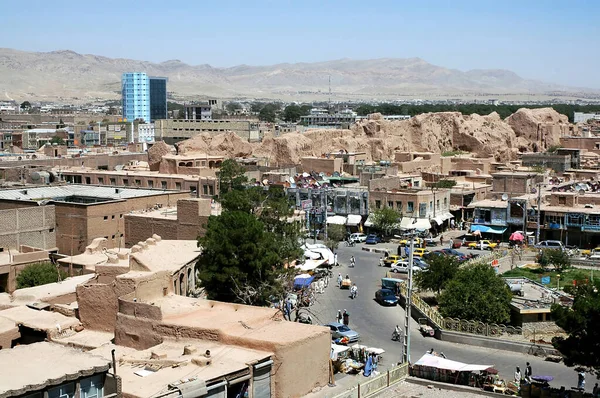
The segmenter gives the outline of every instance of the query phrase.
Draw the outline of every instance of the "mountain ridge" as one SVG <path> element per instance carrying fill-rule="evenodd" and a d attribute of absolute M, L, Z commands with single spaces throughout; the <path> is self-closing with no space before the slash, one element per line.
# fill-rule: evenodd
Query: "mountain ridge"
<path fill-rule="evenodd" d="M 520 94 L 526 95 L 539 94 L 563 95 L 577 93 L 597 93 L 597 90 L 568 87 L 523 78 L 511 71 L 503 69 L 473 69 L 465 71 L 434 65 L 418 57 L 404 58 L 353 59 L 347 58 L 316 62 L 281 63 L 272 65 L 238 65 L 227 67 L 215 67 L 208 64 L 189 65 L 177 59 L 163 61 L 158 63 L 124 58 L 113 58 L 91 54 L 81 54 L 68 49 L 45 52 L 30 52 L 0 47 L 0 91 L 8 98 L 101 98 L 110 99 L 119 98 L 120 74 L 127 71 L 143 71 L 152 76 L 164 76 L 169 78 L 169 91 L 176 97 L 184 98 L 197 96 L 278 98 L 284 96 L 292 97 L 300 94 L 319 98 L 327 92 L 330 75 L 333 93 L 336 98 L 380 99 L 408 95 L 420 96 L 467 95 L 482 96 Z"/>

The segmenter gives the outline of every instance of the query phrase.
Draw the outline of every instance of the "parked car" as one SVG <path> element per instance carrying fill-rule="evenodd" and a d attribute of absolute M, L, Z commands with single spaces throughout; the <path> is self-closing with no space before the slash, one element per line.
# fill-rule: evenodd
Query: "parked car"
<path fill-rule="evenodd" d="M 471 249 L 494 250 L 497 246 L 497 243 L 493 242 L 489 240 L 481 240 L 478 242 L 472 242 L 468 244 L 468 248 Z"/>
<path fill-rule="evenodd" d="M 384 266 L 391 267 L 392 264 L 398 261 L 400 261 L 402 257 L 399 255 L 391 255 L 387 257 L 383 260 Z"/>
<path fill-rule="evenodd" d="M 361 233 L 354 233 L 349 236 L 349 241 L 356 243 L 361 243 L 366 241 L 367 237 L 365 234 Z"/>
<path fill-rule="evenodd" d="M 413 258 L 413 264 L 414 264 L 423 270 L 425 270 L 429 268 L 429 264 L 422 260 L 424 259 L 420 258 Z"/>
<path fill-rule="evenodd" d="M 422 258 L 423 257 L 428 253 L 429 253 L 426 249 L 420 248 L 415 248 L 413 253 L 413 257 L 418 257 Z"/>
<path fill-rule="evenodd" d="M 450 249 L 446 248 L 445 249 L 441 249 L 441 251 L 448 255 L 451 255 L 457 257 L 457 259 L 461 262 L 467 261 L 470 257 L 470 256 L 464 253 L 462 253 L 454 249 Z"/>
<path fill-rule="evenodd" d="M 414 237 L 413 239 L 414 243 L 414 247 L 420 247 L 422 243 L 422 239 L 418 237 Z M 405 246 L 410 245 L 410 238 L 406 238 L 399 241 L 400 246 Z"/>
<path fill-rule="evenodd" d="M 382 305 L 385 305 L 394 306 L 398 303 L 398 299 L 397 297 L 392 290 L 388 289 L 380 289 L 376 291 L 375 296 L 375 300 Z"/>
<path fill-rule="evenodd" d="M 398 261 L 391 265 L 391 271 L 397 273 L 408 273 L 409 269 L 409 262 L 406 260 L 400 260 L 402 261 Z M 413 261 L 413 272 L 419 272 L 423 269 Z"/>
<path fill-rule="evenodd" d="M 588 258 L 592 260 L 596 260 L 600 259 L 600 248 L 596 248 L 592 250 L 591 249 L 589 256 L 588 254 Z"/>
<path fill-rule="evenodd" d="M 376 244 L 381 242 L 381 240 L 378 235 L 373 234 L 369 234 L 366 238 L 365 243 L 368 244 Z"/>
<path fill-rule="evenodd" d="M 547 241 L 542 241 L 540 242 L 536 245 L 533 247 L 540 249 L 548 249 L 561 250 L 565 250 L 563 243 L 561 241 L 553 240 L 545 240 Z"/>
<path fill-rule="evenodd" d="M 330 328 L 331 334 L 332 339 L 336 339 L 344 337 L 347 337 L 350 343 L 358 341 L 360 337 L 359 333 L 351 329 L 347 326 L 343 324 L 336 322 L 333 322 L 323 325 Z"/>
<path fill-rule="evenodd" d="M 477 236 L 470 234 L 466 234 L 462 236 L 457 239 L 462 239 L 462 246 L 470 247 L 469 246 L 469 244 L 474 243 L 474 242 L 477 243 Z"/>

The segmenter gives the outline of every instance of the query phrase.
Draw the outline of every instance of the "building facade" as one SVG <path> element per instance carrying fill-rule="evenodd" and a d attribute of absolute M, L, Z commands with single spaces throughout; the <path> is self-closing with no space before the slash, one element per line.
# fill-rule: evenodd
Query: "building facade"
<path fill-rule="evenodd" d="M 167 83 L 168 79 L 165 77 L 149 77 L 150 103 L 150 121 L 167 118 Z"/>
<path fill-rule="evenodd" d="M 136 72 L 131 73 L 123 73 L 122 78 L 122 99 L 123 117 L 128 120 L 142 119 L 149 122 L 151 119 L 150 92 L 150 80 L 146 74 L 147 73 Z"/>

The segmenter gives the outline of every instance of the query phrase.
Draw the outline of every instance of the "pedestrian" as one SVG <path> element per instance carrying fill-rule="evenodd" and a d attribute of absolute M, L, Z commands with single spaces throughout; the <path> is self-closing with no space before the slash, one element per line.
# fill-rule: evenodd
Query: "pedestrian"
<path fill-rule="evenodd" d="M 286 319 L 289 321 L 291 321 L 291 316 L 292 304 L 290 299 L 289 296 L 286 300 L 285 304 L 284 317 Z"/>
<path fill-rule="evenodd" d="M 440 245 L 443 246 L 443 240 L 444 242 L 443 236 L 444 235 L 440 235 Z"/>
<path fill-rule="evenodd" d="M 384 266 L 384 264 L 383 257 L 380 257 L 379 262 L 379 266 Z"/>
<path fill-rule="evenodd" d="M 526 363 L 525 374 L 525 378 L 529 383 L 531 380 L 532 372 L 532 368 L 529 362 Z"/>
<path fill-rule="evenodd" d="M 514 380 L 516 383 L 520 383 L 522 375 L 521 372 L 520 368 L 517 365 L 514 375 Z"/>
<path fill-rule="evenodd" d="M 344 309 L 343 316 L 343 324 L 346 326 L 350 325 L 349 324 L 349 314 L 346 309 Z"/>
<path fill-rule="evenodd" d="M 408 257 L 410 256 L 410 249 L 408 245 L 408 242 L 407 245 L 405 247 L 405 256 Z"/>
<path fill-rule="evenodd" d="M 338 287 L 341 287 L 342 283 L 342 278 L 341 273 L 338 273 L 337 281 Z"/>
<path fill-rule="evenodd" d="M 341 310 L 338 310 L 338 311 L 336 319 L 338 323 L 342 323 L 343 317 L 342 319 L 342 314 Z"/>
<path fill-rule="evenodd" d="M 454 231 L 455 227 L 455 223 L 454 219 L 451 219 L 450 222 L 451 229 L 453 229 Z"/>
<path fill-rule="evenodd" d="M 336 251 L 334 254 L 334 266 L 338 266 L 338 256 Z"/>
<path fill-rule="evenodd" d="M 599 388 L 598 383 L 595 383 L 593 390 L 593 396 L 594 398 L 598 398 L 600 395 L 600 386 Z"/>
<path fill-rule="evenodd" d="M 578 374 L 578 389 L 583 390 L 585 389 L 585 373 L 582 369 Z"/>
<path fill-rule="evenodd" d="M 355 257 L 353 256 L 351 256 L 350 262 L 350 266 L 353 267 L 355 267 Z"/>

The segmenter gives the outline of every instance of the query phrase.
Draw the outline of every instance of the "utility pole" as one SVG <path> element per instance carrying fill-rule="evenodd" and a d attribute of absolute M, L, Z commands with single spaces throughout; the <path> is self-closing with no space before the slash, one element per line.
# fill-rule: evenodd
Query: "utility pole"
<path fill-rule="evenodd" d="M 410 360 L 410 330 L 411 308 L 412 302 L 411 298 L 412 292 L 413 261 L 414 238 L 414 234 L 411 234 L 410 241 L 409 264 L 407 287 L 406 301 L 405 316 L 405 323 L 403 359 L 402 363 L 408 363 Z"/>
<path fill-rule="evenodd" d="M 535 244 L 539 244 L 540 233 L 540 229 L 541 209 L 541 183 L 538 183 L 538 188 L 537 209 L 537 220 L 536 237 Z"/>
<path fill-rule="evenodd" d="M 325 195 L 324 198 L 324 240 L 327 241 L 328 236 L 327 215 L 328 211 L 327 198 L 327 187 L 325 187 L 324 190 Z"/>

